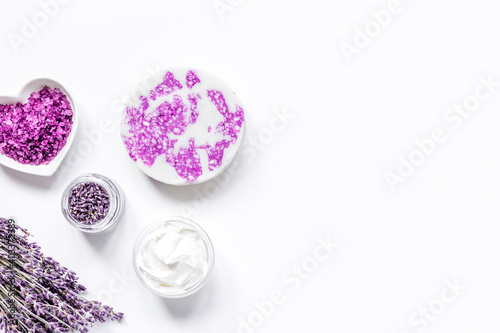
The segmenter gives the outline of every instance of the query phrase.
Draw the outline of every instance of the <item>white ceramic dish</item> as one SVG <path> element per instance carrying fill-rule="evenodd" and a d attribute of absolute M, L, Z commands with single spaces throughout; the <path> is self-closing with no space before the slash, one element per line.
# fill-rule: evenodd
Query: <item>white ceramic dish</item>
<path fill-rule="evenodd" d="M 0 154 L 0 164 L 17 171 L 34 175 L 49 177 L 53 175 L 59 167 L 70 148 L 74 140 L 77 131 L 78 123 L 78 115 L 76 106 L 71 96 L 63 86 L 57 82 L 53 80 L 45 78 L 39 78 L 41 79 L 36 79 L 26 84 L 18 95 L 13 97 L 0 96 L 0 104 L 26 103 L 31 93 L 39 90 L 45 86 L 52 88 L 59 88 L 67 97 L 71 105 L 73 112 L 73 123 L 71 132 L 67 140 L 66 144 L 56 157 L 47 165 L 41 165 L 37 166 L 21 164 L 10 158 Z"/>
<path fill-rule="evenodd" d="M 150 177 L 166 184 L 179 186 L 197 184 L 211 180 L 225 170 L 235 158 L 242 144 L 245 132 L 246 124 L 244 117 L 235 141 L 228 135 L 216 130 L 218 124 L 225 123 L 225 118 L 207 96 L 209 90 L 220 92 L 227 105 L 227 111 L 236 118 L 236 112 L 239 107 L 244 114 L 242 103 L 230 86 L 217 76 L 208 71 L 197 68 L 175 67 L 164 71 L 151 82 L 142 86 L 141 95 L 147 102 L 144 123 L 150 124 L 151 120 L 146 120 L 148 116 L 155 113 L 164 102 L 172 103 L 175 98 L 179 98 L 183 101 L 185 110 L 180 118 L 185 122 L 187 127 L 179 135 L 172 131 L 160 134 L 167 135 L 169 140 L 175 141 L 171 158 L 180 160 L 180 173 L 173 163 L 168 163 L 166 153 L 159 154 L 152 165 L 148 165 L 138 155 L 131 158 L 140 170 Z M 124 108 L 122 113 L 121 128 L 122 139 L 126 147 L 126 142 L 139 133 L 131 133 L 131 126 L 128 120 L 129 116 L 127 110 L 131 107 L 140 109 L 144 102 L 135 96 Z M 151 96 L 156 86 L 160 85 L 167 72 L 171 73 L 175 79 L 181 83 L 182 87 L 153 100 Z M 218 165 L 210 169 L 208 153 L 201 146 L 208 146 L 212 149 L 223 140 L 230 141 L 231 145 L 222 151 L 222 157 Z M 199 116 L 192 122 L 187 121 L 190 111 L 189 96 L 199 96 L 196 111 Z M 194 143 L 196 155 L 186 162 L 180 153 L 181 149 L 185 151 L 189 148 L 191 138 Z M 200 80 L 191 87 L 187 84 L 187 75 L 193 71 Z M 200 173 L 195 175 L 180 175 L 184 170 L 188 169 L 192 170 L 200 167 Z M 155 137 L 153 142 L 158 142 L 159 138 Z M 127 151 L 130 156 L 130 151 L 127 147 Z M 175 119 L 176 115 L 170 119 Z"/>

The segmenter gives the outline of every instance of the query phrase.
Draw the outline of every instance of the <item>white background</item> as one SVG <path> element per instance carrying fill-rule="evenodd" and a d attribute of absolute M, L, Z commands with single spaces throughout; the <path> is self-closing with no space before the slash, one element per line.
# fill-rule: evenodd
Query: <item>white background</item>
<path fill-rule="evenodd" d="M 353 44 L 357 28 L 364 29 L 373 19 L 369 12 L 386 8 L 389 1 L 335 1 L 237 0 L 221 19 L 210 0 L 176 1 L 69 1 L 26 43 L 14 48 L 8 37 L 21 32 L 25 18 L 31 21 L 42 9 L 37 1 L 0 0 L 0 95 L 15 95 L 27 81 L 41 77 L 52 77 L 71 91 L 80 111 L 80 128 L 72 152 L 89 142 L 84 134 L 97 128 L 103 119 L 111 119 L 116 127 L 92 148 L 92 152 L 53 178 L 38 178 L 0 167 L 0 216 L 12 216 L 31 231 L 45 252 L 77 272 L 93 297 L 107 296 L 109 304 L 126 314 L 122 322 L 103 325 L 100 332 L 237 332 L 240 318 L 257 317 L 254 302 L 268 299 L 275 288 L 285 292 L 285 300 L 253 331 L 258 332 L 417 332 L 425 326 L 409 321 L 415 312 L 432 304 L 444 313 L 424 322 L 428 332 L 491 332 L 499 330 L 500 271 L 498 267 L 499 195 L 500 86 L 456 129 L 442 119 L 447 109 L 473 95 L 482 75 L 500 81 L 500 59 L 498 5 L 492 0 L 458 1 L 401 0 L 400 13 L 348 62 L 340 47 L 344 43 Z M 247 150 L 253 137 L 261 151 L 238 156 L 239 172 L 222 188 L 216 183 L 180 188 L 160 184 L 143 175 L 128 158 L 118 132 L 119 114 L 114 111 L 122 95 L 132 93 L 152 68 L 177 65 L 208 68 L 227 80 L 243 101 L 248 124 Z M 207 286 L 198 294 L 185 300 L 165 301 L 147 291 L 135 278 L 119 285 L 113 277 L 118 273 L 133 274 L 131 260 L 133 244 L 139 232 L 158 216 L 189 214 L 210 234 L 216 250 L 216 267 Z M 59 199 L 67 182 L 86 172 L 96 172 L 116 178 L 126 192 L 127 208 L 119 227 L 107 236 L 87 236 L 75 230 L 62 218 Z M 397 171 L 400 155 L 406 158 L 417 148 L 415 141 L 429 138 L 436 127 L 446 131 L 447 139 L 393 192 L 383 175 Z M 318 238 L 329 236 L 342 245 L 295 290 L 282 276 L 313 254 Z M 262 143 L 275 116 L 273 109 L 296 115 L 271 142 Z M 441 293 L 447 289 L 445 282 L 456 280 L 466 289 L 451 303 L 439 309 Z M 185 209 L 201 203 L 205 206 L 197 211 Z M 211 190 L 208 201 L 198 195 Z M 110 297 L 109 288 L 119 290 Z"/>

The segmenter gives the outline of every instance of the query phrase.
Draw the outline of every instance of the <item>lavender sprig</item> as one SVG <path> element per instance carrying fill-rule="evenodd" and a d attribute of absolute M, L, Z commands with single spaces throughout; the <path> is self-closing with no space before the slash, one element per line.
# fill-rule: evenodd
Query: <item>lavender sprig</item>
<path fill-rule="evenodd" d="M 95 323 L 121 319 L 123 314 L 115 311 L 110 307 L 97 301 L 85 299 L 80 293 L 87 289 L 78 282 L 78 278 L 75 273 L 62 266 L 52 258 L 44 256 L 39 246 L 28 241 L 29 231 L 0 218 L 0 326 L 6 333 L 21 332 L 88 332 L 88 328 Z"/>

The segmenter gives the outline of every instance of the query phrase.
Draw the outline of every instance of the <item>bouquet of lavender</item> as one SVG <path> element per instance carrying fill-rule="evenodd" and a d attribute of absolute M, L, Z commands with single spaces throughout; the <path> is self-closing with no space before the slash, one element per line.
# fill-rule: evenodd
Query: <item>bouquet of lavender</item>
<path fill-rule="evenodd" d="M 6 333 L 17 332 L 88 332 L 88 328 L 98 321 L 103 323 L 106 319 L 117 320 L 123 317 L 122 313 L 115 312 L 112 308 L 99 302 L 86 299 L 79 294 L 87 288 L 78 283 L 78 278 L 75 273 L 62 266 L 52 258 L 44 256 L 39 246 L 28 241 L 29 231 L 18 226 L 13 221 L 0 218 L 0 326 Z"/>

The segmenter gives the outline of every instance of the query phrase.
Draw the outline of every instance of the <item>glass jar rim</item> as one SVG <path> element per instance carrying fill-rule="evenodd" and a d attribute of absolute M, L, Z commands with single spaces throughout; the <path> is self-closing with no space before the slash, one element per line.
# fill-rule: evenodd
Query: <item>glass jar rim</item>
<path fill-rule="evenodd" d="M 124 203 L 123 193 L 117 183 L 111 179 L 100 174 L 92 173 L 88 173 L 79 176 L 69 183 L 63 193 L 61 200 L 61 206 L 63 214 L 69 223 L 78 230 L 89 233 L 98 233 L 108 230 L 114 226 L 122 216 Z M 78 184 L 89 182 L 95 183 L 103 187 L 110 197 L 110 205 L 108 213 L 102 220 L 95 224 L 84 224 L 78 221 L 69 213 L 68 202 L 71 192 Z"/>
<path fill-rule="evenodd" d="M 206 232 L 198 223 L 186 218 L 178 216 L 171 216 L 155 220 L 144 229 L 137 238 L 134 246 L 133 255 L 133 264 L 135 272 L 139 280 L 147 289 L 164 298 L 182 298 L 193 294 L 200 290 L 206 283 L 213 270 L 215 259 L 215 252 L 211 240 Z M 206 257 L 208 267 L 202 279 L 182 292 L 174 293 L 165 293 L 155 289 L 147 283 L 138 267 L 137 260 L 138 251 L 141 248 L 142 242 L 148 235 L 159 227 L 169 223 L 179 223 L 187 225 L 195 230 L 204 244 L 206 249 Z"/>

